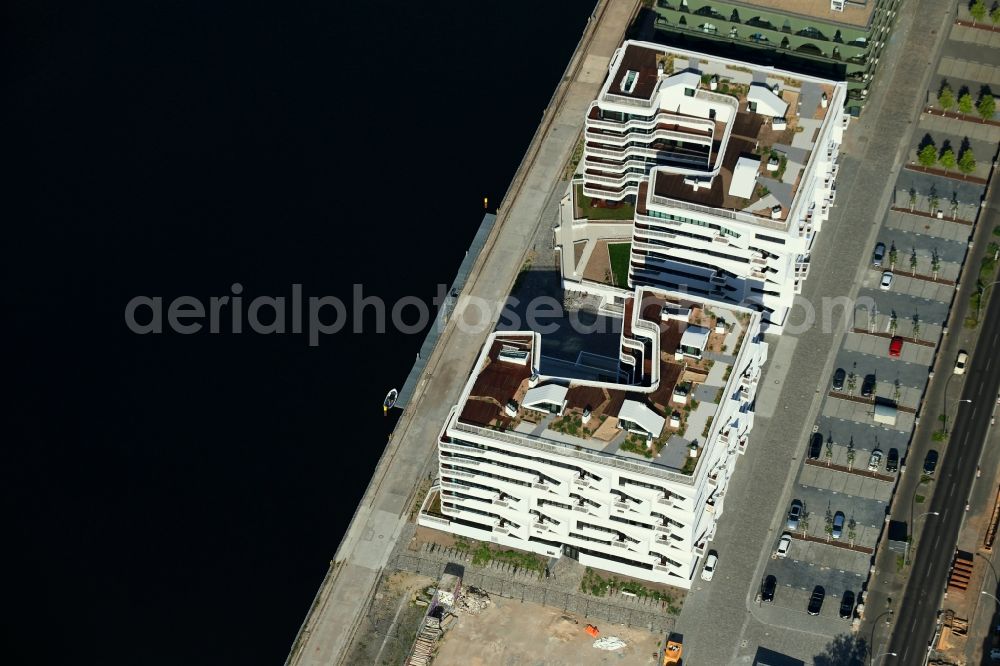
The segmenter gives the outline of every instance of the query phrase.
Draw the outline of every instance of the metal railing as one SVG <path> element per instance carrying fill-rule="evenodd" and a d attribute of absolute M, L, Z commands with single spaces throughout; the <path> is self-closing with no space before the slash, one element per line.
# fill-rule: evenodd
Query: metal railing
<path fill-rule="evenodd" d="M 681 201 L 652 194 L 650 201 L 654 204 L 691 211 L 713 216 L 722 217 L 747 224 L 779 230 L 787 230 L 789 222 L 760 217 L 748 213 L 720 208 L 715 208 Z"/>
<path fill-rule="evenodd" d="M 694 478 L 683 474 L 666 470 L 651 463 L 630 460 L 601 451 L 591 451 L 569 444 L 552 441 L 546 441 L 530 436 L 508 432 L 502 432 L 459 422 L 455 422 L 452 428 L 461 432 L 465 432 L 501 442 L 522 446 L 558 456 L 566 456 L 596 464 L 613 467 L 635 473 L 649 475 L 682 485 L 694 486 Z M 455 475 L 450 470 L 448 475 Z"/>
<path fill-rule="evenodd" d="M 602 101 L 620 104 L 628 106 L 633 106 L 645 108 L 649 108 L 653 107 L 657 99 L 657 92 L 660 84 L 658 84 L 652 93 L 650 99 L 645 99 L 630 97 L 613 93 L 607 93 L 602 97 Z"/>
<path fill-rule="evenodd" d="M 631 131 L 619 136 L 593 132 L 589 130 L 585 132 L 586 138 L 606 143 L 620 143 L 639 140 L 644 141 L 652 141 L 658 139 L 675 139 L 688 143 L 704 144 L 710 146 L 713 141 L 713 137 L 690 134 L 674 130 L 656 129 L 648 133 Z"/>

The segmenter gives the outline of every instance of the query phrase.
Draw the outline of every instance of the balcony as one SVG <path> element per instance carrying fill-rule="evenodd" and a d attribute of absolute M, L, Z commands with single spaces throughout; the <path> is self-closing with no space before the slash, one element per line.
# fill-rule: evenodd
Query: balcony
<path fill-rule="evenodd" d="M 655 531 L 658 533 L 664 534 L 669 536 L 672 532 L 671 527 L 668 525 L 659 524 L 655 526 Z"/>
<path fill-rule="evenodd" d="M 674 506 L 674 502 L 673 498 L 659 497 L 661 498 L 657 498 L 656 502 L 660 507 L 670 508 Z"/>

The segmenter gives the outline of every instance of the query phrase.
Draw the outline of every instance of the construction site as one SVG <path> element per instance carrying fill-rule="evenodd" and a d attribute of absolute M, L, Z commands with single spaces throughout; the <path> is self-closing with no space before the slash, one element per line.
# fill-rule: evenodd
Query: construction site
<path fill-rule="evenodd" d="M 593 624 L 577 614 L 533 603 L 499 597 L 493 598 L 480 588 L 462 585 L 462 566 L 450 564 L 433 590 L 426 590 L 432 595 L 408 656 L 404 662 L 408 666 L 481 666 L 498 663 L 513 664 L 543 663 L 549 666 L 574 666 L 580 664 L 681 664 L 681 643 L 677 636 L 672 643 L 663 636 L 632 627 Z"/>
<path fill-rule="evenodd" d="M 938 629 L 933 641 L 934 657 L 930 663 L 939 665 L 970 666 L 974 664 L 989 663 L 992 651 L 1000 648 L 1000 580 L 997 576 L 997 534 L 1000 523 L 1000 479 L 994 478 L 988 479 L 981 469 L 959 538 L 958 547 L 953 556 L 947 582 L 947 586 L 938 620 Z"/>

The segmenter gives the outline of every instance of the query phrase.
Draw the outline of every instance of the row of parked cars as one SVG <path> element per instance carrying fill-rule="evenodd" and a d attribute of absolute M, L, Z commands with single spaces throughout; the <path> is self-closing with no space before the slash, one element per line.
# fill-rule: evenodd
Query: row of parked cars
<path fill-rule="evenodd" d="M 826 592 L 824 586 L 816 585 L 811 594 L 807 606 L 807 614 L 814 616 L 819 616 L 825 599 Z M 856 594 L 850 590 L 846 590 L 841 597 L 839 616 L 843 619 L 851 619 L 855 611 L 855 604 Z M 774 575 L 767 575 L 763 581 L 761 587 L 761 601 L 770 603 L 774 601 L 778 581 Z"/>
<path fill-rule="evenodd" d="M 898 470 L 899 458 L 899 451 L 895 448 L 890 448 L 886 456 L 880 449 L 876 449 L 871 452 L 868 463 L 868 470 L 874 472 L 878 471 L 884 459 L 885 466 L 884 468 L 886 472 L 894 472 Z M 822 453 L 823 443 L 823 436 L 819 433 L 814 433 L 810 440 L 807 454 L 809 459 L 814 460 L 819 459 Z"/>

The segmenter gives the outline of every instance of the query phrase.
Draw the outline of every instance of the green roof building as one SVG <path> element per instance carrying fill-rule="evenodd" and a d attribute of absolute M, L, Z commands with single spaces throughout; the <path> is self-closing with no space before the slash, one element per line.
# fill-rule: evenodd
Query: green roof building
<path fill-rule="evenodd" d="M 746 0 L 722 2 L 703 0 L 653 0 L 657 41 L 765 65 L 846 81 L 848 85 L 846 108 L 853 115 L 859 114 L 875 76 L 880 53 L 887 40 L 900 0 Z"/>

